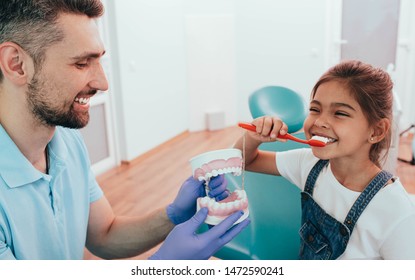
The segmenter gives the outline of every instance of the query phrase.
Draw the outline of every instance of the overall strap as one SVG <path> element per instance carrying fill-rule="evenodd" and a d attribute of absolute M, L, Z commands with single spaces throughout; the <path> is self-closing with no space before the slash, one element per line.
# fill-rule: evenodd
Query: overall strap
<path fill-rule="evenodd" d="M 345 219 L 344 223 L 349 229 L 351 234 L 356 223 L 358 219 L 364 210 L 372 199 L 380 189 L 384 187 L 387 183 L 393 176 L 392 174 L 384 170 L 382 170 L 369 184 L 359 196 L 353 205 Z"/>
<path fill-rule="evenodd" d="M 310 172 L 307 178 L 305 185 L 304 192 L 306 192 L 310 194 L 312 196 L 313 191 L 315 183 L 320 172 L 328 163 L 330 161 L 326 160 L 319 160 L 313 167 Z"/>

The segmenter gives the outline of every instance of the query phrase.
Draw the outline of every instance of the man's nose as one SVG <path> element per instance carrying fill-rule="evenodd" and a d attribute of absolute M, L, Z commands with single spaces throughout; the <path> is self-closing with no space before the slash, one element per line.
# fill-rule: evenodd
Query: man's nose
<path fill-rule="evenodd" d="M 101 91 L 105 91 L 108 90 L 108 81 L 104 71 L 101 64 L 98 64 L 94 72 L 90 82 L 89 85 L 91 88 L 96 89 Z"/>

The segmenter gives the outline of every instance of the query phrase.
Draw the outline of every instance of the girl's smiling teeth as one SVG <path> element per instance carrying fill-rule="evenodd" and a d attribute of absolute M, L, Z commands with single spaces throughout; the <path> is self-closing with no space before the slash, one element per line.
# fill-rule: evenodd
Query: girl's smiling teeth
<path fill-rule="evenodd" d="M 321 136 L 313 134 L 311 139 L 317 140 L 327 143 L 325 144 L 330 143 L 332 143 L 337 141 L 337 139 L 332 138 L 324 136 Z"/>

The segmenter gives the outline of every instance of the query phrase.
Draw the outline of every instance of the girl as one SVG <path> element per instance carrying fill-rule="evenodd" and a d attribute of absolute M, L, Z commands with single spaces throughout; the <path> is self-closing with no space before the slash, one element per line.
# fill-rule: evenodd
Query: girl
<path fill-rule="evenodd" d="M 277 141 L 277 134 L 286 134 L 287 126 L 278 118 L 266 116 L 256 119 L 252 122 L 256 127 L 256 132 L 246 132 L 245 154 L 246 170 L 283 176 L 301 189 L 302 217 L 302 225 L 299 232 L 301 238 L 300 259 L 415 259 L 415 207 L 398 178 L 381 169 L 381 163 L 390 144 L 391 134 L 390 129 L 392 118 L 392 82 L 388 74 L 382 70 L 358 61 L 345 61 L 331 68 L 321 77 L 312 90 L 308 115 L 304 123 L 304 130 L 307 140 L 314 136 L 324 137 L 327 142 L 326 147 L 314 147 L 281 152 L 273 152 L 259 151 L 258 146 L 263 142 Z M 243 137 L 236 142 L 235 147 L 243 150 Z"/>

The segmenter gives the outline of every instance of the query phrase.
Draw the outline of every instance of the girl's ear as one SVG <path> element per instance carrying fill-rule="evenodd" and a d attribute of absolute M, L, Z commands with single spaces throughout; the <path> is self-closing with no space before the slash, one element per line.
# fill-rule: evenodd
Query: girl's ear
<path fill-rule="evenodd" d="M 13 83 L 17 85 L 25 85 L 29 78 L 29 70 L 28 66 L 33 64 L 32 59 L 25 53 L 21 47 L 14 43 L 10 42 L 7 42 L 0 44 L 0 68 L 4 77 Z"/>
<path fill-rule="evenodd" d="M 369 142 L 373 144 L 382 141 L 386 136 L 391 126 L 390 120 L 386 118 L 382 118 L 378 123 L 373 126 L 373 130 L 371 136 L 370 134 Z"/>

